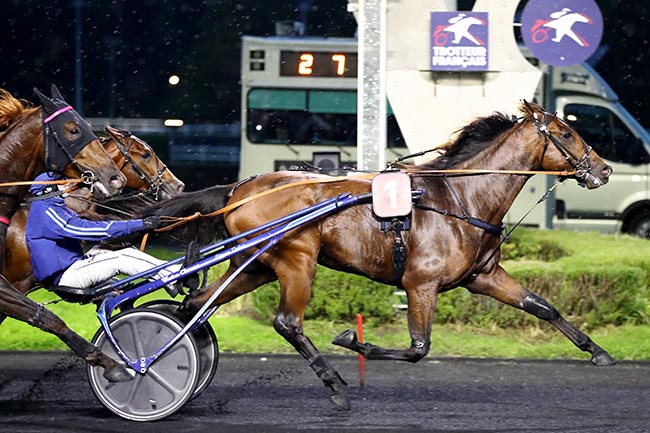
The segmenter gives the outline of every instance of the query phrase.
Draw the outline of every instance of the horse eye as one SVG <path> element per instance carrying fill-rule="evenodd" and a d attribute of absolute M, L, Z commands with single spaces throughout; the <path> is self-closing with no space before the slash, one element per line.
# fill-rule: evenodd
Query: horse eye
<path fill-rule="evenodd" d="M 563 138 L 568 140 L 568 138 L 569 140 L 572 136 L 571 132 L 565 132 L 562 136 Z"/>
<path fill-rule="evenodd" d="M 73 128 L 69 131 L 71 133 L 69 134 L 73 134 L 75 135 L 80 133 L 80 132 L 79 128 L 75 127 Z"/>
<path fill-rule="evenodd" d="M 147 151 L 142 154 L 142 158 L 145 159 L 149 159 L 151 155 L 150 152 Z"/>

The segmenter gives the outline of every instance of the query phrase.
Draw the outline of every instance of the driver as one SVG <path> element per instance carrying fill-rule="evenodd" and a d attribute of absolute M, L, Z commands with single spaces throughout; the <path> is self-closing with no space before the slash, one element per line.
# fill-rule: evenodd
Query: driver
<path fill-rule="evenodd" d="M 135 232 L 152 230 L 161 226 L 160 218 L 156 216 L 124 221 L 92 221 L 81 217 L 65 205 L 64 194 L 49 194 L 58 190 L 56 185 L 33 184 L 30 188 L 30 192 L 41 199 L 33 201 L 26 225 L 26 241 L 34 274 L 38 281 L 48 285 L 57 285 L 81 288 L 90 287 L 103 282 L 119 274 L 136 275 L 166 262 L 143 252 L 133 247 L 128 247 L 117 250 L 110 250 L 97 245 L 84 254 L 81 241 L 101 241 L 130 234 Z M 173 265 L 161 270 L 150 278 L 160 278 L 179 270 L 182 265 Z M 36 177 L 35 181 L 49 181 L 63 179 L 60 175 L 47 172 Z M 175 296 L 183 283 L 179 281 L 164 286 L 170 295 Z"/>

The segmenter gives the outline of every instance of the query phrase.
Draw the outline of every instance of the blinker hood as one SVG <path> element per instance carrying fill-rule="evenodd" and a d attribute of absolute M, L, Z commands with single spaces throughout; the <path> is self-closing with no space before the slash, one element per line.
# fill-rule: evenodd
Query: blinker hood
<path fill-rule="evenodd" d="M 43 131 L 44 135 L 43 140 L 44 146 L 46 170 L 61 173 L 69 163 L 74 162 L 74 158 L 84 147 L 97 138 L 88 123 L 64 100 L 56 86 L 52 85 L 51 90 L 52 98 L 48 98 L 36 88 L 33 89 L 40 100 L 42 105 Z M 70 133 L 70 127 L 67 134 L 65 125 L 69 122 L 74 122 L 78 132 Z"/>

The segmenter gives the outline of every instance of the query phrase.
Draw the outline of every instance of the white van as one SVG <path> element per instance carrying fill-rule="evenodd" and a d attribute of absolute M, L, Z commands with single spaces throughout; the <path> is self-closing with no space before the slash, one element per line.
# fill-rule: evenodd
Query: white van
<path fill-rule="evenodd" d="M 552 207 L 552 225 L 547 223 L 549 216 L 544 206 L 538 206 L 523 222 L 527 225 L 575 230 L 589 230 L 610 233 L 622 232 L 650 238 L 650 135 L 620 103 L 618 97 L 606 82 L 587 64 L 583 63 L 570 67 L 542 67 L 546 72 L 537 89 L 536 98 L 545 108 L 557 111 L 558 115 L 574 126 L 586 142 L 613 167 L 613 174 L 605 187 L 584 192 L 575 182 L 564 182 L 555 189 L 555 203 Z M 534 176 L 525 186 L 506 218 L 506 224 L 512 224 L 528 211 L 547 189 L 549 181 L 546 176 Z M 549 70 L 553 80 L 548 80 Z M 546 89 L 550 82 L 551 89 Z"/>

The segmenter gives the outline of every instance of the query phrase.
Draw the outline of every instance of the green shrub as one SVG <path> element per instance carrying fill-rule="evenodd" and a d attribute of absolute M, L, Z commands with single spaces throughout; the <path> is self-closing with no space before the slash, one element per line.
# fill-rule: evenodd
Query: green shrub
<path fill-rule="evenodd" d="M 395 313 L 393 306 L 396 302 L 395 289 L 396 288 L 372 281 L 364 277 L 335 271 L 319 266 L 313 285 L 311 300 L 305 314 L 308 319 L 323 319 L 335 321 L 354 321 L 358 313 L 362 313 L 368 321 L 383 322 L 391 320 Z M 275 282 L 259 288 L 252 293 L 252 300 L 255 310 L 261 318 L 271 320 L 275 317 L 279 303 L 280 293 L 279 285 Z"/>
<path fill-rule="evenodd" d="M 510 239 L 502 244 L 502 260 L 527 260 L 554 261 L 568 254 L 557 242 L 547 239 L 537 239 L 528 231 L 519 230 L 514 232 Z"/>
<path fill-rule="evenodd" d="M 568 320 L 582 328 L 588 329 L 607 325 L 650 324 L 650 242 L 627 236 L 617 236 L 588 233 L 518 229 L 503 247 L 502 266 L 525 287 L 545 298 Z M 314 283 L 311 301 L 306 313 L 306 318 L 350 322 L 360 311 L 368 320 L 389 321 L 399 313 L 391 306 L 396 303 L 393 287 L 382 285 L 359 276 L 341 273 L 320 267 Z M 489 297 L 471 294 L 462 287 L 440 295 L 435 316 L 436 323 L 466 323 L 488 327 L 500 326 L 507 327 L 539 326 L 540 320 L 518 309 L 504 305 Z M 253 291 L 253 301 L 256 312 L 263 318 L 272 319 L 276 313 L 279 300 L 279 289 L 277 283 Z"/>

